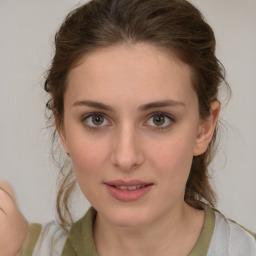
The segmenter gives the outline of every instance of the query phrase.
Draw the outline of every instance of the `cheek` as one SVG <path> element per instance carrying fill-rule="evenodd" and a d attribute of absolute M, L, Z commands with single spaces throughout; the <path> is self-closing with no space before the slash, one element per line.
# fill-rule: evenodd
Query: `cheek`
<path fill-rule="evenodd" d="M 180 138 L 181 139 L 173 140 L 158 148 L 154 153 L 152 152 L 150 165 L 154 167 L 155 173 L 155 177 L 157 177 L 157 182 L 159 186 L 162 196 L 159 196 L 159 203 L 165 205 L 166 203 L 166 197 L 172 205 L 178 202 L 184 198 L 185 188 L 189 175 L 193 157 L 193 151 L 188 146 L 184 139 Z"/>
<path fill-rule="evenodd" d="M 177 184 L 183 183 L 185 184 L 189 174 L 192 162 L 193 156 L 193 149 L 194 141 L 190 137 L 184 136 L 174 136 L 159 145 L 148 146 L 148 148 L 154 149 L 148 152 L 150 161 L 150 165 L 154 166 L 154 168 L 158 174 L 161 174 L 161 177 L 165 177 L 167 182 L 172 182 L 172 184 Z"/>
<path fill-rule="evenodd" d="M 107 152 L 104 148 L 103 143 L 93 143 L 86 139 L 86 141 L 81 141 L 77 142 L 73 141 L 74 143 L 70 146 L 71 156 L 73 167 L 77 182 L 81 190 L 87 199 L 91 202 L 98 200 L 99 195 L 99 191 L 95 189 L 102 180 L 102 174 L 101 170 L 104 170 L 104 160 L 106 157 Z"/>
<path fill-rule="evenodd" d="M 72 144 L 70 146 L 70 153 L 72 160 L 74 168 L 75 173 L 79 183 L 81 178 L 84 182 L 88 181 L 90 176 L 92 176 L 96 177 L 99 173 L 100 170 L 102 170 L 102 165 L 103 165 L 106 158 L 107 152 L 104 146 L 105 145 L 104 141 L 101 141 L 101 143 L 95 142 L 87 138 L 83 140 L 79 139 L 80 140 L 72 140 Z"/>

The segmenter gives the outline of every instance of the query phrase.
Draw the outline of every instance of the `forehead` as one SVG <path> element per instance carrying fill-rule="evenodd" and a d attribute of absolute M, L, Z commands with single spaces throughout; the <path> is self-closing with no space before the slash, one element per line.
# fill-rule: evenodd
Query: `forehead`
<path fill-rule="evenodd" d="M 79 61 L 78 65 L 70 71 L 68 78 L 66 97 L 73 100 L 77 100 L 82 97 L 86 98 L 91 97 L 103 101 L 108 99 L 113 100 L 117 98 L 122 100 L 142 101 L 147 101 L 165 98 L 171 98 L 174 100 L 184 100 L 187 94 L 194 93 L 192 82 L 192 72 L 190 67 L 179 59 L 175 54 L 149 44 L 141 43 L 142 44 L 131 45 L 123 44 L 95 50 L 86 55 Z"/>

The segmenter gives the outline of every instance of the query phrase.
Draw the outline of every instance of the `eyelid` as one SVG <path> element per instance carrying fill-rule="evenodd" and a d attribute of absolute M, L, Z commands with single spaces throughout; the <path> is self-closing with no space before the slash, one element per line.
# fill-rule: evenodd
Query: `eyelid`
<path fill-rule="evenodd" d="M 83 115 L 81 119 L 82 119 L 82 121 L 89 117 L 96 115 L 100 115 L 105 117 L 106 115 L 104 113 L 98 112 L 90 112 L 88 113 Z"/>
<path fill-rule="evenodd" d="M 172 120 L 175 121 L 174 115 L 173 117 L 171 114 L 170 114 L 160 111 L 156 111 L 154 112 L 149 114 L 149 118 L 150 117 L 157 115 L 163 115 Z"/>

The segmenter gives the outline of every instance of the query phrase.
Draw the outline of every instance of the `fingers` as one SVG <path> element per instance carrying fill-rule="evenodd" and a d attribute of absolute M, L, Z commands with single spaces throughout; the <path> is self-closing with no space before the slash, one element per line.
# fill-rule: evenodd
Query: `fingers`
<path fill-rule="evenodd" d="M 14 209 L 17 208 L 14 192 L 10 184 L 6 182 L 2 181 L 0 183 L 0 214 L 2 215 L 6 215 Z"/>
<path fill-rule="evenodd" d="M 10 184 L 4 181 L 0 181 L 0 256 L 11 255 L 15 255 L 17 251 L 19 251 L 23 244 L 25 240 L 28 230 L 28 223 L 22 214 L 19 210 L 17 205 L 14 192 Z"/>
<path fill-rule="evenodd" d="M 0 216 L 2 214 L 7 215 L 7 214 L 1 206 L 0 207 Z"/>
<path fill-rule="evenodd" d="M 16 201 L 15 199 L 15 195 L 14 191 L 12 187 L 8 182 L 4 181 L 0 181 L 0 190 L 2 190 L 10 197 L 15 201 Z"/>

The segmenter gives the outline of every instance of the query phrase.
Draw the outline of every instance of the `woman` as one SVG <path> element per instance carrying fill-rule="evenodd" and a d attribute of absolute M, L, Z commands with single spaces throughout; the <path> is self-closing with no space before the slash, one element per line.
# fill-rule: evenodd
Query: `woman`
<path fill-rule="evenodd" d="M 220 108 L 218 93 L 221 86 L 226 86 L 223 68 L 215 56 L 215 38 L 211 28 L 204 20 L 200 12 L 187 1 L 175 0 L 118 0 L 94 0 L 71 12 L 66 18 L 56 36 L 56 51 L 46 79 L 45 88 L 50 97 L 47 107 L 52 113 L 57 132 L 68 157 L 72 160 L 72 170 L 64 175 L 58 195 L 57 207 L 62 228 L 54 222 L 46 225 L 30 224 L 28 232 L 26 223 L 17 209 L 8 188 L 1 192 L 5 202 L 1 207 L 5 227 L 14 227 L 18 230 L 17 237 L 8 236 L 2 244 L 15 244 L 15 250 L 6 246 L 6 255 L 20 251 L 20 255 L 178 255 L 254 255 L 256 251 L 255 235 L 230 221 L 210 207 L 215 207 L 215 194 L 209 182 L 208 166 L 213 156 Z M 75 184 L 75 180 L 92 207 L 82 219 L 73 224 L 68 207 L 69 196 Z"/>

